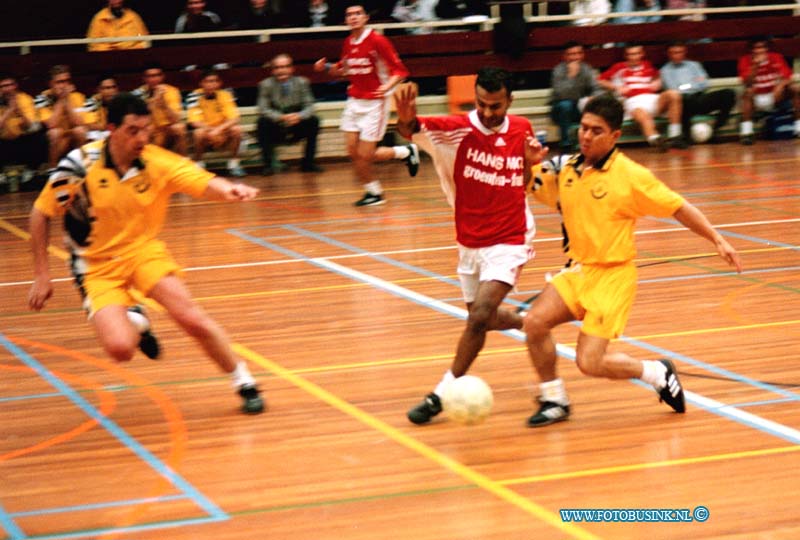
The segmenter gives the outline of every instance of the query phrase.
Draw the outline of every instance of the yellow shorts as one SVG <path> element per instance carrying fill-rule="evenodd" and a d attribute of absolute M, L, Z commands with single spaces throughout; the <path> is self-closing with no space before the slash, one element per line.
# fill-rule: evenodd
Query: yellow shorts
<path fill-rule="evenodd" d="M 131 254 L 111 259 L 89 260 L 84 284 L 87 295 L 86 303 L 90 316 L 101 309 L 110 305 L 129 306 L 138 303 L 130 293 L 130 289 L 135 289 L 146 295 L 164 277 L 171 274 L 180 274 L 181 269 L 168 252 L 164 243 L 157 240 L 152 240 Z"/>
<path fill-rule="evenodd" d="M 626 325 L 635 296 L 637 287 L 637 271 L 633 262 L 623 264 L 612 266 L 582 265 L 578 264 L 561 272 L 552 279 L 551 283 L 576 319 L 583 321 L 582 332 L 588 335 L 613 340 L 621 335 Z"/>

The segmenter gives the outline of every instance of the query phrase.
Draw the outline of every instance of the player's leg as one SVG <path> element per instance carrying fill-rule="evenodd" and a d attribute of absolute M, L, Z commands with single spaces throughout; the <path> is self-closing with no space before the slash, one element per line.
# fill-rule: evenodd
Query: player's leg
<path fill-rule="evenodd" d="M 662 115 L 666 113 L 668 121 L 668 127 L 667 136 L 671 147 L 676 148 L 685 149 L 687 146 L 682 135 L 682 112 L 683 104 L 681 94 L 675 90 L 666 90 L 658 94 L 655 115 Z"/>
<path fill-rule="evenodd" d="M 241 166 L 240 163 L 239 154 L 242 138 L 242 131 L 240 125 L 234 125 L 229 127 L 226 133 L 225 145 L 227 149 L 231 154 L 231 158 L 228 160 L 227 167 L 227 171 L 229 175 L 236 178 L 240 178 L 246 176 L 247 174 Z"/>
<path fill-rule="evenodd" d="M 752 87 L 746 87 L 741 95 L 740 108 L 741 115 L 740 132 L 740 142 L 744 145 L 752 145 L 754 142 L 754 131 L 753 120 L 755 94 Z"/>
<path fill-rule="evenodd" d="M 255 385 L 255 380 L 250 373 L 245 362 L 237 360 L 231 348 L 229 339 L 223 329 L 195 303 L 183 281 L 172 274 L 162 277 L 149 292 L 149 296 L 161 304 L 173 319 L 185 332 L 196 340 L 208 355 L 222 370 L 231 375 L 233 385 L 239 392 L 244 401 L 243 410 L 248 413 L 258 413 L 263 411 L 264 404 Z"/>
<path fill-rule="evenodd" d="M 194 160 L 202 167 L 205 168 L 205 163 L 202 161 L 202 157 L 210 143 L 209 136 L 209 128 L 196 128 L 193 132 Z"/>
<path fill-rule="evenodd" d="M 169 140 L 168 147 L 172 149 L 174 152 L 184 156 L 188 155 L 187 126 L 182 122 L 177 122 L 165 127 Z"/>

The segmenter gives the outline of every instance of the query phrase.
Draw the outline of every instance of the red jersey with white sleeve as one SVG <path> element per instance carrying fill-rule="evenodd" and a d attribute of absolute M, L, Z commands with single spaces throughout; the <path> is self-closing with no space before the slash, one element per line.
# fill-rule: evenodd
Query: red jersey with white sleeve
<path fill-rule="evenodd" d="M 403 78 L 407 77 L 409 73 L 389 40 L 384 36 L 367 27 L 358 39 L 349 36 L 345 39 L 339 64 L 343 69 L 350 82 L 347 92 L 348 96 L 359 99 L 376 99 L 382 97 L 375 94 L 376 90 L 393 75 Z"/>
<path fill-rule="evenodd" d="M 767 94 L 773 92 L 774 88 L 783 80 L 791 79 L 792 72 L 785 60 L 780 54 L 768 51 L 766 60 L 758 64 L 753 85 L 754 94 Z M 749 77 L 753 66 L 752 61 L 752 56 L 748 54 L 740 58 L 738 62 L 738 74 L 743 81 Z"/>
<path fill-rule="evenodd" d="M 598 77 L 599 80 L 611 81 L 628 87 L 628 92 L 622 97 L 629 98 L 637 95 L 654 93 L 651 84 L 655 80 L 660 76 L 658 72 L 648 60 L 642 60 L 640 64 L 634 67 L 629 66 L 626 62 L 618 62 L 602 73 Z"/>
<path fill-rule="evenodd" d="M 533 136 L 530 122 L 525 118 L 509 115 L 496 131 L 482 125 L 475 110 L 466 115 L 419 118 L 420 131 L 413 136 L 413 141 L 431 155 L 448 202 L 455 210 L 455 224 L 458 243 L 469 248 L 479 248 L 502 244 L 521 245 L 530 243 L 534 233 L 534 220 L 526 199 L 524 176 L 524 146 L 528 138 Z"/>

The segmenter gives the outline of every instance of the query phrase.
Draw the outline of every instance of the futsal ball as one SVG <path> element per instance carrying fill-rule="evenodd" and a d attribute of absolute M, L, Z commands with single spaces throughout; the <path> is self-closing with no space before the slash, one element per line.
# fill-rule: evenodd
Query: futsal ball
<path fill-rule="evenodd" d="M 702 123 L 696 123 L 691 126 L 691 136 L 693 141 L 697 143 L 703 143 L 709 140 L 712 136 L 713 132 L 712 128 L 709 124 L 700 122 Z"/>
<path fill-rule="evenodd" d="M 490 386 L 480 378 L 472 375 L 464 375 L 455 379 L 447 386 L 442 399 L 443 409 L 450 418 L 457 422 L 470 425 L 484 421 L 489 414 L 493 404 L 493 395 Z"/>

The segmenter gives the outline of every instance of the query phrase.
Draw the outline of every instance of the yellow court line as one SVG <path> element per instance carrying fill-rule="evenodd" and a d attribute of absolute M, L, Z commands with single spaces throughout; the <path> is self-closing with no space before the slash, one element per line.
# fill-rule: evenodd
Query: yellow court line
<path fill-rule="evenodd" d="M 748 330 L 773 327 L 792 325 L 800 323 L 800 320 L 789 320 L 787 321 L 782 321 L 766 323 L 758 323 L 742 325 L 692 330 L 687 330 L 675 332 L 637 336 L 625 336 L 614 341 L 626 341 L 626 339 L 645 340 L 649 339 L 675 337 L 695 335 L 743 330 Z"/>
<path fill-rule="evenodd" d="M 600 538 L 570 523 L 563 522 L 559 516 L 484 475 L 439 452 L 433 448 L 407 435 L 398 429 L 380 420 L 313 383 L 272 361 L 239 344 L 233 344 L 236 353 L 270 371 L 304 391 L 409 449 L 438 464 L 467 481 L 485 490 L 574 538 L 585 540 L 596 540 Z"/>
<path fill-rule="evenodd" d="M 3 229 L 20 238 L 26 241 L 30 240 L 30 235 L 25 231 L 15 226 L 4 219 L 0 218 L 0 229 Z M 64 260 L 69 260 L 69 254 L 64 250 L 50 245 L 47 249 L 50 254 Z"/>
<path fill-rule="evenodd" d="M 782 454 L 800 451 L 800 444 L 792 446 L 728 453 L 705 456 L 627 465 L 615 466 L 561 473 L 524 477 L 498 481 L 501 485 L 515 485 L 549 481 L 554 480 L 564 480 L 594 476 L 613 474 L 650 469 L 721 461 Z"/>

